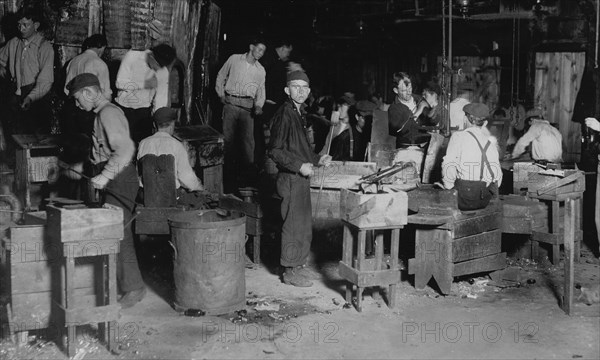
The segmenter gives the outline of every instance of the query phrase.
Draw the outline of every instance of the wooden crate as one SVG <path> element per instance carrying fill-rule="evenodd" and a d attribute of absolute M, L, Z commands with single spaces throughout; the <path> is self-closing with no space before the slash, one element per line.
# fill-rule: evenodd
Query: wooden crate
<path fill-rule="evenodd" d="M 407 224 L 408 208 L 408 198 L 406 193 L 401 191 L 393 193 L 381 194 L 363 194 L 355 192 L 351 190 L 341 189 L 340 200 L 340 213 L 342 219 L 360 228 L 380 227 L 391 226 L 401 226 Z"/>
<path fill-rule="evenodd" d="M 25 217 L 25 225 L 14 226 L 9 229 L 9 236 L 2 240 L 2 252 L 5 257 L 3 261 L 6 273 L 2 280 L 2 292 L 10 299 L 11 319 L 1 319 L 8 324 L 11 332 L 17 332 L 47 328 L 60 329 L 62 324 L 53 322 L 51 315 L 53 308 L 52 301 L 60 303 L 65 280 L 62 244 L 50 241 L 46 235 L 46 229 L 44 225 L 44 212 L 37 212 Z M 94 279 L 95 273 L 103 271 L 96 261 L 87 258 L 77 261 L 74 281 L 77 306 L 94 305 L 96 300 L 94 293 Z"/>
<path fill-rule="evenodd" d="M 52 205 L 47 206 L 47 227 L 48 237 L 59 242 L 67 242 L 96 241 L 122 239 L 124 234 L 123 221 L 123 209 L 114 206 L 106 205 L 102 208 L 59 208 Z"/>
<path fill-rule="evenodd" d="M 539 195 L 550 196 L 556 196 L 562 194 L 581 192 L 585 192 L 585 175 L 583 171 L 577 170 L 560 170 L 564 172 L 564 177 L 553 176 L 544 174 L 539 172 L 535 173 L 530 173 L 528 177 L 528 195 L 535 197 Z M 563 179 L 565 179 L 570 176 L 575 180 L 567 183 L 563 185 Z M 545 188 L 554 187 L 548 191 L 544 191 Z"/>

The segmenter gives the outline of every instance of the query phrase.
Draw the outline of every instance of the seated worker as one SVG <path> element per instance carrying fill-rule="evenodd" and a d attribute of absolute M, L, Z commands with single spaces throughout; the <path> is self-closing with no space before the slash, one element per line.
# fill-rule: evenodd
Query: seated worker
<path fill-rule="evenodd" d="M 442 115 L 441 106 L 439 103 L 439 95 L 441 92 L 441 88 L 436 83 L 432 82 L 428 82 L 426 86 L 423 90 L 421 103 L 424 102 L 426 106 L 419 117 L 418 120 L 419 125 L 426 126 L 434 126 L 441 125 L 442 121 Z"/>
<path fill-rule="evenodd" d="M 148 154 L 158 155 L 169 154 L 174 155 L 175 164 L 176 184 L 176 188 L 183 188 L 189 191 L 203 191 L 204 187 L 194 172 L 190 164 L 187 152 L 182 143 L 172 136 L 174 131 L 177 114 L 175 109 L 163 107 L 159 109 L 152 115 L 157 129 L 156 133 L 144 139 L 140 142 L 137 156 L 138 161 L 144 156 Z"/>
<path fill-rule="evenodd" d="M 353 98 L 345 95 L 338 100 L 336 110 L 339 114 L 339 122 L 334 123 L 331 135 L 328 133 L 325 145 L 322 151 L 324 153 L 328 148 L 328 141 L 331 141 L 331 143 L 328 154 L 332 156 L 332 160 L 337 161 L 350 161 L 353 155 L 353 135 L 350 129 L 350 125 L 349 110 L 351 106 L 354 106 L 355 102 Z"/>
<path fill-rule="evenodd" d="M 370 139 L 370 135 L 366 126 L 368 119 L 372 115 L 364 115 L 357 107 L 358 104 L 349 107 L 347 110 L 340 112 L 340 122 L 334 130 L 334 135 L 337 129 L 342 129 L 340 133 L 333 138 L 331 148 L 330 154 L 333 160 L 342 161 L 365 161 L 367 145 Z M 346 115 L 342 118 L 342 114 Z"/>
<path fill-rule="evenodd" d="M 393 74 L 393 82 L 394 86 L 393 90 L 397 95 L 393 104 L 388 108 L 389 130 L 390 135 L 396 137 L 396 148 L 405 147 L 408 145 L 421 142 L 418 132 L 418 124 L 416 120 L 422 112 L 426 105 L 425 102 L 420 102 L 420 98 L 416 95 L 412 95 L 412 84 L 410 76 L 406 73 L 402 72 L 398 72 Z"/>
<path fill-rule="evenodd" d="M 442 179 L 444 188 L 449 189 L 457 188 L 458 192 L 458 202 L 460 210 L 473 210 L 486 207 L 492 197 L 498 194 L 498 188 L 502 181 L 502 173 L 499 160 L 499 156 L 495 139 L 486 127 L 489 110 L 485 104 L 477 103 L 466 104 L 463 109 L 471 126 L 462 131 L 455 132 L 451 137 L 442 164 Z M 475 189 L 479 185 L 479 190 L 474 198 L 470 199 L 468 187 Z M 472 184 L 476 181 L 480 184 Z"/>
<path fill-rule="evenodd" d="M 541 109 L 534 109 L 527 113 L 526 123 L 529 127 L 521 138 L 516 143 L 509 159 L 515 159 L 522 155 L 525 151 L 527 146 L 531 144 L 531 159 L 538 161 L 544 161 L 558 163 L 562 162 L 562 135 L 555 127 L 542 117 Z"/>

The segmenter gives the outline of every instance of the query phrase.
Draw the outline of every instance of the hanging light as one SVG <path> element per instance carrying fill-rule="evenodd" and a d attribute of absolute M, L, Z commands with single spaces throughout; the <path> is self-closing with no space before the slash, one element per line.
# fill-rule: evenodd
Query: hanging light
<path fill-rule="evenodd" d="M 469 0 L 457 0 L 456 2 L 459 8 L 459 12 L 460 12 L 463 18 L 469 17 L 468 16 L 469 8 L 471 4 L 471 1 Z"/>

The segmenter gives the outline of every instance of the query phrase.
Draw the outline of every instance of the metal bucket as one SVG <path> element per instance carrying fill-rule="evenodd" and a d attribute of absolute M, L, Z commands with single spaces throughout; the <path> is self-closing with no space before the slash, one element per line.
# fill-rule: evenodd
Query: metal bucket
<path fill-rule="evenodd" d="M 243 309 L 245 305 L 245 237 L 246 219 L 244 214 L 237 212 L 218 209 L 186 212 L 176 214 L 169 218 L 172 245 L 175 250 L 174 256 L 175 310 L 184 311 L 188 309 L 198 309 L 204 311 L 208 315 L 219 315 Z"/>

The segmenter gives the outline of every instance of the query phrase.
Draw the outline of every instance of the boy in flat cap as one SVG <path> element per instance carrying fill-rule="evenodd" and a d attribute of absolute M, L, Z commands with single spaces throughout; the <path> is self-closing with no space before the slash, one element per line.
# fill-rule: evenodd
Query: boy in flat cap
<path fill-rule="evenodd" d="M 443 184 L 446 189 L 458 189 L 459 207 L 463 210 L 472 210 L 485 207 L 493 196 L 498 194 L 498 189 L 502 180 L 502 174 L 497 147 L 497 142 L 486 127 L 490 109 L 484 104 L 478 103 L 471 103 L 464 106 L 463 109 L 470 125 L 467 129 L 456 132 L 451 136 L 446 153 L 443 159 L 442 168 L 442 176 Z M 473 182 L 485 183 L 483 194 L 477 194 L 477 198 L 469 204 L 461 204 L 461 200 L 468 201 L 465 188 L 470 186 L 473 190 L 477 184 Z"/>
<path fill-rule="evenodd" d="M 319 156 L 313 152 L 308 138 L 305 107 L 304 103 L 310 93 L 309 80 L 307 75 L 302 71 L 292 71 L 287 76 L 287 85 L 284 89 L 289 98 L 277 111 L 272 120 L 272 134 L 269 151 L 269 155 L 277 165 L 278 173 L 276 184 L 277 192 L 282 197 L 281 214 L 283 219 L 281 252 L 280 263 L 285 269 L 283 275 L 283 282 L 290 285 L 302 287 L 307 287 L 313 284 L 302 272 L 309 255 L 312 238 L 312 215 L 310 195 L 310 176 L 314 175 L 313 166 L 329 165 L 332 156 L 327 155 Z"/>
<path fill-rule="evenodd" d="M 172 136 L 174 132 L 177 115 L 177 110 L 170 108 L 164 107 L 157 110 L 153 116 L 157 130 L 155 134 L 144 139 L 140 142 L 137 157 L 138 160 L 148 154 L 160 156 L 169 154 L 174 156 L 175 164 L 176 184 L 176 188 L 182 187 L 189 191 L 200 191 L 204 190 L 203 185 L 194 172 L 189 161 L 188 155 L 182 143 Z"/>
<path fill-rule="evenodd" d="M 120 244 L 120 252 L 118 257 L 117 276 L 120 289 L 124 294 L 119 301 L 123 308 L 131 307 L 142 299 L 145 295 L 146 290 L 141 276 L 137 260 L 130 223 L 139 186 L 135 166 L 132 161 L 134 156 L 135 146 L 129 134 L 128 122 L 122 110 L 107 99 L 103 95 L 98 78 L 94 74 L 84 73 L 74 77 L 67 85 L 70 97 L 74 97 L 77 105 L 81 109 L 87 111 L 93 111 L 96 115 L 93 126 L 91 162 L 93 167 L 91 183 L 95 189 L 106 189 L 104 202 L 122 208 L 124 213 L 124 237 Z"/>

